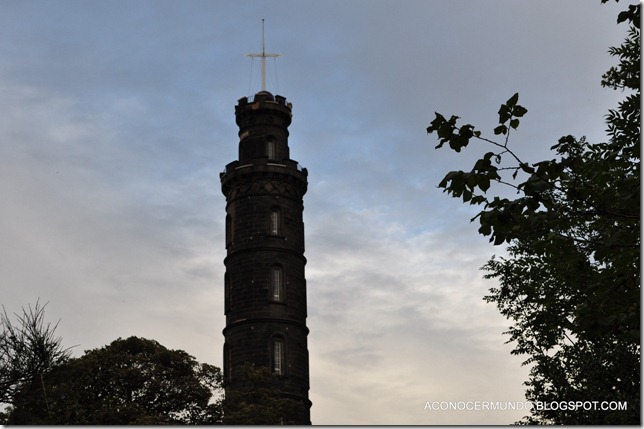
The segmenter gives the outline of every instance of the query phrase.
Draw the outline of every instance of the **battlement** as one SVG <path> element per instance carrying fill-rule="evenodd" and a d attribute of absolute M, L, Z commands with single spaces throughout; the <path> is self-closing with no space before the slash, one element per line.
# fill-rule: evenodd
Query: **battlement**
<path fill-rule="evenodd" d="M 292 109 L 292 104 L 286 101 L 285 97 L 278 95 L 274 95 L 267 91 L 261 91 L 250 97 L 244 97 L 238 100 L 238 104 L 236 107 L 236 114 L 241 110 L 248 109 L 256 110 L 262 108 L 277 108 L 279 109 L 285 107 L 290 113 Z"/>

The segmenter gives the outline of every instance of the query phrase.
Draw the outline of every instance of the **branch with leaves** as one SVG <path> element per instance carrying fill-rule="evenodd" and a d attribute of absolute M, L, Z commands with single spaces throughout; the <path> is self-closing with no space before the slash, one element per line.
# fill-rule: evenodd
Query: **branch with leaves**
<path fill-rule="evenodd" d="M 460 125 L 458 116 L 446 117 L 438 113 L 426 131 L 438 137 L 437 149 L 446 146 L 459 153 L 473 141 L 493 148 L 476 161 L 471 169 L 448 172 L 438 185 L 444 192 L 469 204 L 482 206 L 482 210 L 472 219 L 480 222 L 478 231 L 496 245 L 506 245 L 506 257 L 493 257 L 483 268 L 487 278 L 499 282 L 484 299 L 496 304 L 501 314 L 514 323 L 506 332 L 514 346 L 513 354 L 528 356 L 523 364 L 532 366 L 525 396 L 532 401 L 573 401 L 594 398 L 627 401 L 629 412 L 609 413 L 593 410 L 573 413 L 562 410 L 534 410 L 525 422 L 569 424 L 639 424 L 640 350 L 640 51 L 639 24 L 640 4 L 632 5 L 618 16 L 618 22 L 630 22 L 628 37 L 620 47 L 610 49 L 609 54 L 619 58 L 619 64 L 603 75 L 602 86 L 627 91 L 625 99 L 606 116 L 608 142 L 590 144 L 584 137 L 562 136 L 551 149 L 555 154 L 553 159 L 536 162 L 526 162 L 510 147 L 511 137 L 528 111 L 518 104 L 519 94 L 514 94 L 499 108 L 499 123 L 492 132 L 500 141 L 485 136 L 471 124 Z M 516 193 L 516 198 L 501 197 L 494 184 L 502 185 Z"/>

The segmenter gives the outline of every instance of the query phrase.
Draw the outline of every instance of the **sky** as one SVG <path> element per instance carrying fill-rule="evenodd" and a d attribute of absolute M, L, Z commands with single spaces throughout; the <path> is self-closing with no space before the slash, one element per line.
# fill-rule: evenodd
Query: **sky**
<path fill-rule="evenodd" d="M 626 26 L 616 26 L 616 14 L 627 5 L 584 0 L 452 0 L 174 1 L 0 1 L 0 302 L 10 314 L 40 300 L 50 321 L 60 321 L 57 332 L 76 355 L 133 335 L 154 339 L 169 348 L 185 350 L 200 361 L 222 366 L 224 315 L 225 202 L 218 175 L 237 156 L 238 138 L 234 115 L 236 100 L 260 91 L 259 62 L 244 55 L 261 51 L 261 18 L 266 20 L 266 50 L 283 55 L 267 62 L 268 91 L 285 96 L 293 105 L 289 152 L 309 173 L 304 215 L 306 239 L 311 418 L 315 425 L 364 425 L 507 424 L 519 420 L 526 411 L 445 411 L 424 409 L 427 401 L 523 402 L 528 371 L 503 334 L 511 324 L 482 299 L 495 282 L 483 279 L 482 264 L 505 249 L 492 246 L 469 220 L 478 210 L 442 193 L 437 184 L 449 170 L 469 169 L 486 148 L 479 143 L 459 154 L 435 149 L 436 137 L 425 132 L 435 112 L 459 116 L 492 138 L 499 105 L 517 92 L 528 111 L 510 145 L 527 160 L 551 159 L 550 147 L 563 135 L 587 136 L 590 141 L 606 141 L 604 116 L 624 95 L 600 86 L 601 75 L 615 62 L 606 52 L 625 37 Z"/>

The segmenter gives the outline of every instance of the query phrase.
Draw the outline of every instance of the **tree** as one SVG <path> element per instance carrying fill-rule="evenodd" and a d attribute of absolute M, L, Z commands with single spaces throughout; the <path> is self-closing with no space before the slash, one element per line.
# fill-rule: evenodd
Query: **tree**
<path fill-rule="evenodd" d="M 70 357 L 70 348 L 63 348 L 61 338 L 54 335 L 58 324 L 45 323 L 44 316 L 44 311 L 47 304 L 41 306 L 38 300 L 34 307 L 22 308 L 22 315 L 16 314 L 17 323 L 13 322 L 3 305 L 0 315 L 0 404 L 13 404 L 16 392 L 30 382 L 37 381 L 55 366 L 64 362 Z"/>
<path fill-rule="evenodd" d="M 445 144 L 458 153 L 473 140 L 493 148 L 478 159 L 470 171 L 450 171 L 439 184 L 449 195 L 483 208 L 472 220 L 479 219 L 479 233 L 489 237 L 494 246 L 507 244 L 506 257 L 494 257 L 483 267 L 487 278 L 497 279 L 498 283 L 484 299 L 497 305 L 501 313 L 515 323 L 506 332 L 515 346 L 513 353 L 528 356 L 524 364 L 531 366 L 526 395 L 530 401 L 549 404 L 556 401 L 626 401 L 628 410 L 574 409 L 533 408 L 525 423 L 588 424 L 640 424 L 640 28 L 640 4 L 619 14 L 618 21 L 630 23 L 627 38 L 620 47 L 610 48 L 609 53 L 620 61 L 602 77 L 601 86 L 622 90 L 627 94 L 616 110 L 610 110 L 606 118 L 608 142 L 591 144 L 584 139 L 564 135 L 553 148 L 554 159 L 537 162 L 525 162 L 509 145 L 510 137 L 528 110 L 518 104 L 519 94 L 513 95 L 499 110 L 499 124 L 493 131 L 500 141 L 486 137 L 471 124 L 457 126 L 458 116 L 447 118 L 438 113 L 427 129 L 428 133 L 437 133 L 440 148 Z M 493 192 L 500 185 L 513 190 L 519 196 L 507 198 Z"/>
<path fill-rule="evenodd" d="M 227 388 L 224 403 L 224 414 L 223 423 L 227 425 L 270 425 L 293 424 L 290 418 L 306 411 L 306 406 L 294 399 L 282 397 L 279 391 L 279 376 L 270 372 L 268 368 L 258 368 L 248 363 L 236 370 L 236 380 L 237 386 L 233 389 Z"/>
<path fill-rule="evenodd" d="M 12 411 L 8 420 L 9 424 L 174 424 L 215 424 L 221 421 L 221 399 L 211 402 L 214 394 L 221 390 L 221 370 L 211 365 L 198 363 L 193 357 L 181 350 L 169 350 L 155 341 L 136 337 L 124 339 L 119 339 L 102 348 L 86 351 L 82 357 L 69 360 L 55 368 L 39 380 L 27 385 L 17 393 Z"/>

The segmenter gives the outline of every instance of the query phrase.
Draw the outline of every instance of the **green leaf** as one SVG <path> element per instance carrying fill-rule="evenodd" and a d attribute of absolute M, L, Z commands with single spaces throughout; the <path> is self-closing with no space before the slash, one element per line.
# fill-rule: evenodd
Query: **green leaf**
<path fill-rule="evenodd" d="M 509 107 L 514 107 L 518 101 L 519 95 L 519 93 L 515 93 L 506 103 Z"/>
<path fill-rule="evenodd" d="M 512 111 L 510 107 L 506 105 L 501 105 L 501 106 L 498 112 L 499 116 L 499 123 L 502 124 L 504 123 L 512 117 Z"/>
<path fill-rule="evenodd" d="M 504 235 L 497 232 L 493 235 L 493 237 L 490 241 L 494 240 L 493 241 L 494 246 L 502 244 L 505 240 L 505 236 Z"/>
<path fill-rule="evenodd" d="M 478 185 L 481 190 L 485 192 L 489 189 L 490 185 L 490 180 L 486 177 L 482 177 L 479 181 Z"/>
<path fill-rule="evenodd" d="M 513 108 L 512 114 L 516 117 L 520 117 L 524 116 L 527 112 L 528 110 L 522 106 L 518 105 L 517 105 Z"/>
<path fill-rule="evenodd" d="M 490 225 L 482 223 L 479 229 L 478 230 L 479 233 L 485 236 L 490 235 L 491 233 L 491 229 Z"/>
<path fill-rule="evenodd" d="M 494 133 L 495 135 L 504 134 L 504 136 L 507 132 L 507 127 L 504 125 L 499 125 L 494 129 Z"/>
<path fill-rule="evenodd" d="M 447 123 L 442 123 L 437 129 L 437 133 L 439 138 L 446 139 L 450 137 L 453 133 L 453 131 L 454 127 Z"/>

